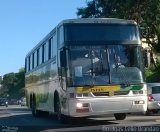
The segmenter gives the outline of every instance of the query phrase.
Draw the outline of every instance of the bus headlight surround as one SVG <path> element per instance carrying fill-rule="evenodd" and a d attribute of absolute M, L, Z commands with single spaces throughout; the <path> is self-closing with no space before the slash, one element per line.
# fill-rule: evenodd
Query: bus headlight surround
<path fill-rule="evenodd" d="M 84 97 L 89 97 L 88 93 L 76 93 L 76 97 L 80 98 L 79 97 L 81 98 Z"/>
<path fill-rule="evenodd" d="M 89 97 L 89 94 L 87 93 L 69 93 L 69 98 L 78 98 Z"/>
<path fill-rule="evenodd" d="M 82 113 L 89 112 L 89 103 L 84 103 L 78 102 L 76 105 L 76 112 L 78 113 Z"/>

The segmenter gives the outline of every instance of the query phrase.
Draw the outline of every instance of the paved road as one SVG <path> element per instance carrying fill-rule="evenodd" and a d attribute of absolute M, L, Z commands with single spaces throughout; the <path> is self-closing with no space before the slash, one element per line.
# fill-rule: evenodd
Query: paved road
<path fill-rule="evenodd" d="M 54 116 L 52 116 L 37 118 L 32 117 L 30 110 L 25 107 L 15 106 L 9 106 L 8 108 L 4 107 L 0 107 L 0 124 L 1 126 L 0 131 L 5 132 L 56 132 L 77 132 L 81 131 L 84 132 L 89 131 L 87 132 L 110 131 L 139 131 L 155 131 L 159 132 L 160 130 L 160 114 L 156 115 L 149 116 L 139 115 L 128 115 L 126 119 L 122 121 L 116 121 L 114 117 L 112 116 L 107 117 L 103 118 L 92 118 L 84 120 L 79 120 L 78 122 L 69 124 L 62 124 L 56 120 Z"/>

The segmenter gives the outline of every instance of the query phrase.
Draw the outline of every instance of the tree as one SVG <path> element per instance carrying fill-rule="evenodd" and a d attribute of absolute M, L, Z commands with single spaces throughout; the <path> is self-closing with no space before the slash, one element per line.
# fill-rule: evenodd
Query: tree
<path fill-rule="evenodd" d="M 154 59 L 153 56 L 154 53 L 160 53 L 160 0 L 89 0 L 86 2 L 87 6 L 85 7 L 78 8 L 77 15 L 83 18 L 98 18 L 96 17 L 102 18 L 100 17 L 110 18 L 112 17 L 124 19 L 130 19 L 135 20 L 138 24 L 141 30 L 141 38 L 145 38 L 148 44 L 151 49 L 151 55 L 152 65 L 153 63 L 155 68 L 152 72 L 156 74 L 153 74 L 152 79 L 149 78 L 149 80 L 157 80 L 155 79 L 156 77 L 159 81 L 159 71 L 160 65 L 159 63 L 157 64 Z M 149 76 L 147 77 L 150 77 L 150 73 Z"/>
<path fill-rule="evenodd" d="M 6 95 L 8 94 L 12 97 L 16 97 L 14 98 L 19 97 L 25 95 L 23 94 L 25 93 L 21 92 L 24 87 L 25 76 L 23 75 L 25 75 L 24 68 L 21 68 L 18 73 L 9 73 L 4 75 L 3 77 L 2 84 L 2 88 L 4 93 L 2 94 Z"/>
<path fill-rule="evenodd" d="M 2 86 L 4 92 L 6 93 L 7 92 L 12 88 L 14 87 L 15 75 L 14 73 L 7 73 L 9 74 L 5 74 L 3 77 L 2 84 L 3 88 Z"/>
<path fill-rule="evenodd" d="M 0 76 L 0 85 L 2 82 L 2 76 Z"/>
<path fill-rule="evenodd" d="M 138 23 L 142 30 L 141 34 L 144 39 L 145 37 L 147 41 L 150 46 L 154 48 L 152 49 L 157 52 L 160 52 L 160 6 L 160 0 L 90 0 L 86 2 L 87 6 L 88 7 L 84 7 L 78 8 L 78 10 L 77 15 L 83 18 L 91 18 L 104 17 L 108 18 L 113 17 L 125 19 L 130 19 L 134 20 Z M 152 40 L 150 39 L 151 37 L 152 39 Z"/>

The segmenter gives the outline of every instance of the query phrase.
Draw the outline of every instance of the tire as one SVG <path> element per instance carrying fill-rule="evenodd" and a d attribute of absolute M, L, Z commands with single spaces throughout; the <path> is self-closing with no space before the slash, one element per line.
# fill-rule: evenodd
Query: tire
<path fill-rule="evenodd" d="M 154 112 L 154 114 L 158 114 L 159 111 L 158 110 L 154 110 L 153 114 Z"/>
<path fill-rule="evenodd" d="M 63 117 L 61 111 L 61 106 L 59 98 L 55 101 L 57 101 L 56 104 L 56 109 L 57 115 L 56 113 L 58 121 L 62 121 Z"/>
<path fill-rule="evenodd" d="M 42 115 L 42 111 L 37 110 L 36 107 L 36 100 L 34 98 L 31 104 L 33 104 L 31 106 L 32 116 L 35 117 L 40 117 Z"/>
<path fill-rule="evenodd" d="M 35 117 L 36 117 L 36 105 L 34 100 L 32 100 L 31 107 L 32 116 Z"/>
<path fill-rule="evenodd" d="M 124 120 L 126 118 L 126 114 L 124 113 L 116 113 L 118 114 L 114 114 L 115 119 L 118 120 Z"/>
<path fill-rule="evenodd" d="M 61 111 L 61 106 L 59 98 L 55 100 L 57 101 L 55 102 L 56 104 L 56 114 L 57 112 L 56 116 L 57 120 L 62 123 L 69 123 L 70 121 L 70 117 L 63 115 Z"/>
<path fill-rule="evenodd" d="M 151 115 L 151 111 L 147 109 L 147 111 L 145 113 L 146 116 L 150 116 Z"/>

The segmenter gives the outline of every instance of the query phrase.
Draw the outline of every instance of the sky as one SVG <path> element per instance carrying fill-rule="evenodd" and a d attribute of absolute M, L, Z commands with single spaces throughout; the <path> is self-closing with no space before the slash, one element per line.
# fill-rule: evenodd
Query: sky
<path fill-rule="evenodd" d="M 79 18 L 76 14 L 77 10 L 77 8 L 84 7 L 86 6 L 86 0 L 0 0 L 0 76 L 13 72 L 15 73 L 19 71 L 20 68 L 24 67 L 25 57 L 28 52 L 39 42 L 60 22 L 65 19 Z"/>

